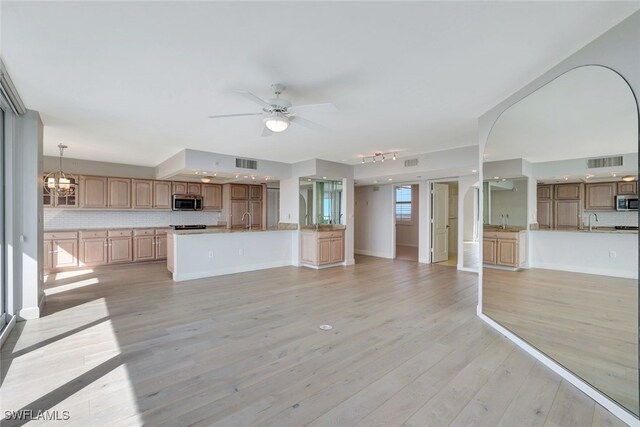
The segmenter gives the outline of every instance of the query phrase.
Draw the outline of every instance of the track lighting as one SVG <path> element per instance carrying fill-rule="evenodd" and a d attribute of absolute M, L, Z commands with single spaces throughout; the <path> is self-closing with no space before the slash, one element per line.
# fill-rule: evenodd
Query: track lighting
<path fill-rule="evenodd" d="M 372 163 L 377 163 L 378 159 L 379 160 L 383 163 L 386 159 L 387 154 L 388 155 L 392 155 L 392 159 L 395 160 L 397 159 L 397 152 L 385 152 L 387 153 L 380 152 L 376 152 L 372 155 L 368 156 L 366 155 L 362 156 L 361 161 L 362 164 L 366 163 L 366 161 L 369 157 L 371 159 Z"/>

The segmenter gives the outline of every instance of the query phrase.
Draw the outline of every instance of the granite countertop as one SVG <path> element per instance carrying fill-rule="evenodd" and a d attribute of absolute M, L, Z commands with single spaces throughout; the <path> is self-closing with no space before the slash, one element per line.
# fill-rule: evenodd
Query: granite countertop
<path fill-rule="evenodd" d="M 108 231 L 113 230 L 129 230 L 152 229 L 172 229 L 168 226 L 146 226 L 142 227 L 89 227 L 79 228 L 57 229 L 46 229 L 42 231 L 47 233 L 54 232 L 65 232 L 88 231 L 100 231 L 104 230 Z"/>
<path fill-rule="evenodd" d="M 507 227 L 503 229 L 502 227 L 498 226 L 484 226 L 482 231 L 489 232 L 518 232 L 523 231 L 526 229 L 524 227 L 516 226 L 507 226 Z"/>
<path fill-rule="evenodd" d="M 638 230 L 617 230 L 613 227 L 593 227 L 591 231 L 586 228 L 577 230 L 575 229 L 549 229 L 531 230 L 534 232 L 557 232 L 564 233 L 562 232 L 587 233 L 599 233 L 622 234 L 633 234 L 638 235 Z"/>
<path fill-rule="evenodd" d="M 292 223 L 280 223 L 276 226 L 268 227 L 265 229 L 257 228 L 249 230 L 250 229 L 230 229 L 225 226 L 227 225 L 219 226 L 209 226 L 205 229 L 183 230 L 170 230 L 169 232 L 175 235 L 209 234 L 230 233 L 249 233 L 271 231 L 294 231 L 298 229 L 298 224 Z"/>
<path fill-rule="evenodd" d="M 346 229 L 346 225 L 338 224 L 318 224 L 316 229 L 316 225 L 306 225 L 299 228 L 304 231 L 333 231 L 342 230 Z"/>

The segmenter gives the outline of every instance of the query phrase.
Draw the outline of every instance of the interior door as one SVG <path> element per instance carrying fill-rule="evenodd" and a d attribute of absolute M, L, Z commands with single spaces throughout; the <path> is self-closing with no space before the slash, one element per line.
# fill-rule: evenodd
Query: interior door
<path fill-rule="evenodd" d="M 449 192 L 448 185 L 435 183 L 433 184 L 432 199 L 432 263 L 446 261 L 448 258 L 448 226 Z"/>

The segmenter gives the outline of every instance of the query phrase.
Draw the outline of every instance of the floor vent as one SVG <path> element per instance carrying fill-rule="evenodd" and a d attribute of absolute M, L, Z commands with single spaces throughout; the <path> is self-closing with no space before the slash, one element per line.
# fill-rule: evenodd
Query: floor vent
<path fill-rule="evenodd" d="M 592 158 L 587 160 L 587 169 L 610 167 L 621 166 L 623 165 L 623 156 L 610 156 L 612 157 Z"/>
<path fill-rule="evenodd" d="M 241 158 L 236 158 L 236 166 L 237 168 L 250 169 L 257 170 L 258 165 L 256 160 L 245 159 Z"/>
<path fill-rule="evenodd" d="M 418 159 L 416 158 L 414 159 L 409 159 L 404 161 L 404 166 L 407 167 L 413 167 L 418 165 Z"/>

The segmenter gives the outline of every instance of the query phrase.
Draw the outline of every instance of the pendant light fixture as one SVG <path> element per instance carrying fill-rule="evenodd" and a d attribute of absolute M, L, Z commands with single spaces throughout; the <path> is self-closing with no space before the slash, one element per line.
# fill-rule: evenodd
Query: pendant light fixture
<path fill-rule="evenodd" d="M 58 146 L 60 154 L 59 157 L 59 171 L 50 173 L 44 178 L 44 190 L 46 193 L 60 197 L 65 197 L 73 195 L 75 193 L 77 184 L 77 178 L 73 175 L 64 173 L 62 169 L 62 161 L 64 149 L 69 147 L 60 143 Z"/>
<path fill-rule="evenodd" d="M 289 127 L 289 119 L 284 114 L 278 113 L 274 113 L 268 117 L 264 119 L 264 123 L 267 128 L 273 132 L 281 132 L 285 130 Z"/>

